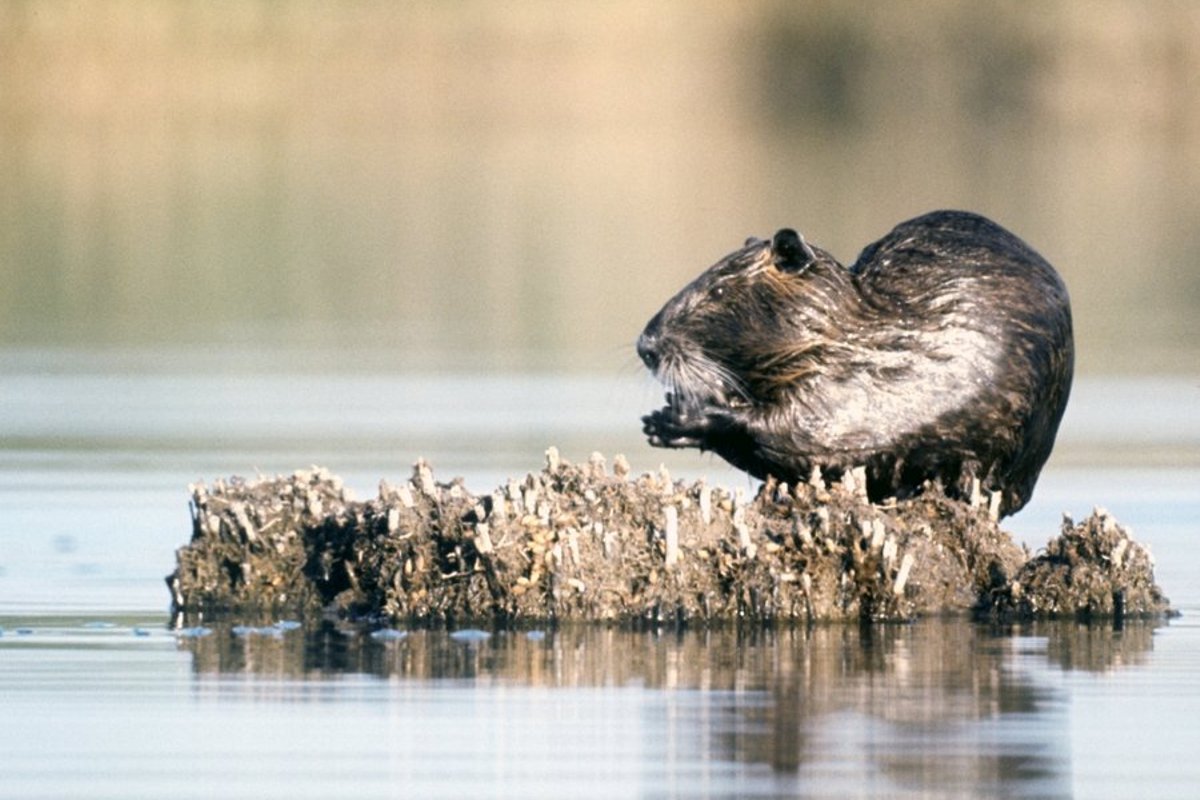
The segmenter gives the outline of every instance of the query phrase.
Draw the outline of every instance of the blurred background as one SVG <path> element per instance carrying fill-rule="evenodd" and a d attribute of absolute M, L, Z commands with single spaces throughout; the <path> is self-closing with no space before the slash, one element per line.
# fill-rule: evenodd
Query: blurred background
<path fill-rule="evenodd" d="M 123 449 L 135 460 L 163 453 L 167 441 L 199 451 L 242 446 L 244 457 L 178 462 L 198 469 L 267 468 L 378 448 L 378 467 L 442 448 L 455 468 L 512 441 L 522 465 L 553 441 L 576 435 L 580 450 L 644 447 L 636 417 L 662 398 L 632 353 L 639 328 L 685 282 L 749 237 L 790 225 L 846 262 L 899 221 L 938 207 L 966 208 L 988 215 L 1025 238 L 1063 273 L 1074 301 L 1079 376 L 1074 427 L 1120 438 L 1128 425 L 1082 412 L 1121 405 L 1158 420 L 1159 450 L 1197 462 L 1194 405 L 1200 382 L 1200 5 L 1184 2 L 743 2 L 308 2 L 301 0 L 6 2 L 0 5 L 0 373 L 9 454 Z M 641 450 L 650 467 L 663 454 Z"/>
<path fill-rule="evenodd" d="M 1200 316 L 1200 6 L 1165 2 L 929 3 L 351 2 L 8 2 L 0 6 L 0 334 L 7 345 L 258 344 L 384 350 L 399 364 L 441 369 L 455 364 L 604 372 L 627 365 L 636 331 L 670 293 L 747 237 L 793 225 L 846 261 L 897 222 L 936 207 L 961 207 L 990 215 L 1028 240 L 1065 274 L 1075 303 L 1082 373 L 1196 369 Z"/>

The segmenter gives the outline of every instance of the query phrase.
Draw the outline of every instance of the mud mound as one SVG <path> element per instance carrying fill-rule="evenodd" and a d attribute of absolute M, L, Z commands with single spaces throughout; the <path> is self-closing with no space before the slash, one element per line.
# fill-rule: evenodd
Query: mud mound
<path fill-rule="evenodd" d="M 933 487 L 914 499 L 879 506 L 867 501 L 861 472 L 828 487 L 818 478 L 795 487 L 769 482 L 752 498 L 698 482 L 673 481 L 665 471 L 631 478 L 626 460 L 617 455 L 611 473 L 598 453 L 585 464 L 568 464 L 551 448 L 544 469 L 479 496 L 458 481 L 437 482 L 427 464 L 418 461 L 410 481 L 398 486 L 381 483 L 377 497 L 361 503 L 350 498 L 338 478 L 318 468 L 271 479 L 220 481 L 192 486 L 193 540 L 177 552 L 178 567 L 167 579 L 176 612 L 250 611 L 329 612 L 352 616 L 382 615 L 411 622 L 602 620 L 652 622 L 905 620 L 921 615 L 961 612 L 1004 618 L 1154 615 L 1168 612 L 1168 603 L 1155 583 L 1148 553 L 1102 511 L 1077 526 L 1068 522 L 1043 555 L 1030 559 L 995 522 L 996 499 L 977 496 L 969 503 L 948 499 Z"/>

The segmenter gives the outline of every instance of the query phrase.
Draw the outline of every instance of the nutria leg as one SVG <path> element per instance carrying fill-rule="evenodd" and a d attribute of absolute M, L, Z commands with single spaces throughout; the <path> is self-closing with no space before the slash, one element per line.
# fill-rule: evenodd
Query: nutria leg
<path fill-rule="evenodd" d="M 770 444 L 778 439 L 777 431 L 770 429 L 762 416 L 749 409 L 704 404 L 687 406 L 670 405 L 643 417 L 643 430 L 652 446 L 680 448 L 692 447 L 718 454 L 733 465 L 762 480 L 769 475 L 788 481 L 803 479 L 812 469 L 807 461 L 795 463 L 790 459 L 781 461 L 772 457 L 770 451 L 763 448 L 764 443 Z"/>

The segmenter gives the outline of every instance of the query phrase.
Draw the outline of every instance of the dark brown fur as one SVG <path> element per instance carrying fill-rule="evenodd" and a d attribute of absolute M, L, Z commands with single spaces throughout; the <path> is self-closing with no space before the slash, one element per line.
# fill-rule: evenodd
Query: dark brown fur
<path fill-rule="evenodd" d="M 1068 292 L 1052 267 L 1025 243 L 988 219 L 964 212 L 938 211 L 904 223 L 865 250 L 849 269 L 789 229 L 778 232 L 771 243 L 753 239 L 691 282 L 650 321 L 638 341 L 639 355 L 668 388 L 668 405 L 643 418 L 644 431 L 655 446 L 709 449 L 760 479 L 806 480 L 816 466 L 830 479 L 855 466 L 866 466 L 872 499 L 911 495 L 927 481 L 938 481 L 951 493 L 965 493 L 976 477 L 984 490 L 1001 492 L 1001 513 L 1010 514 L 1025 506 L 1050 451 L 1069 395 L 1074 364 Z"/>

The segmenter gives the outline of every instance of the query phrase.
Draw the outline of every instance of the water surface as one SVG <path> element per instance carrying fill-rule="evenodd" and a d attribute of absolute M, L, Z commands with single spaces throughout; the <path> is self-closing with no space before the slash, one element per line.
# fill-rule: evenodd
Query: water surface
<path fill-rule="evenodd" d="M 12 797 L 267 796 L 597 796 L 935 796 L 1120 797 L 1152 783 L 1157 797 L 1186 796 L 1197 774 L 1185 756 L 1196 743 L 1187 722 L 1198 706 L 1185 692 L 1189 659 L 1171 655 L 1180 641 L 1196 639 L 1195 628 L 1131 624 L 1120 630 L 1064 624 L 996 630 L 963 622 L 929 621 L 904 626 L 666 632 L 575 628 L 546 632 L 501 632 L 479 641 L 457 642 L 444 632 L 414 631 L 398 641 L 378 641 L 359 630 L 323 623 L 278 633 L 246 633 L 218 623 L 203 637 L 174 634 L 149 617 L 5 619 L 0 676 L 6 709 L 3 793 Z M 1134 742 L 1119 731 L 1154 718 L 1162 733 Z"/>

